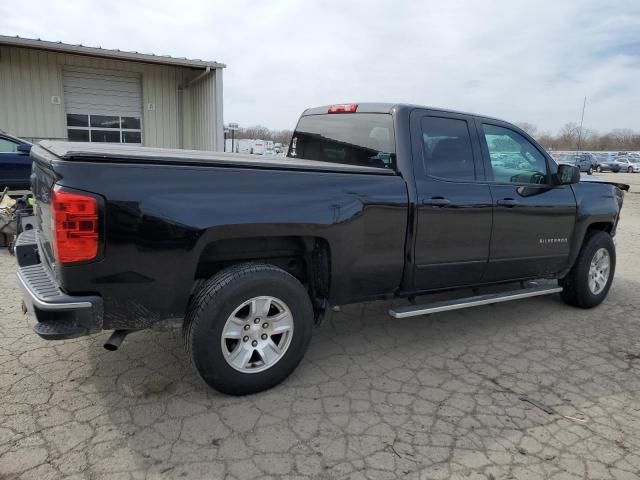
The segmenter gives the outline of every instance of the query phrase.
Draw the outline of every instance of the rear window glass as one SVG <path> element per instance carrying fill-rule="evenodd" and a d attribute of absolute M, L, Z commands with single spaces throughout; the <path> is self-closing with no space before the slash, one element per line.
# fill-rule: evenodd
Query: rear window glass
<path fill-rule="evenodd" d="M 462 181 L 475 181 L 475 170 L 472 146 L 467 121 L 458 119 L 434 117 L 423 117 L 421 122 L 424 146 L 424 153 L 428 174 L 439 178 Z"/>
<path fill-rule="evenodd" d="M 395 143 L 392 116 L 388 114 L 366 113 L 341 113 L 339 114 L 312 115 L 301 117 L 292 139 L 288 155 L 289 157 L 328 162 L 382 168 L 395 168 Z"/>

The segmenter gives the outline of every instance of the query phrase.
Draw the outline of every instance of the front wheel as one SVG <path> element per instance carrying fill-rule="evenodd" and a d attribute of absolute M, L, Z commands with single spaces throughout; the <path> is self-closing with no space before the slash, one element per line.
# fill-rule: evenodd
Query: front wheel
<path fill-rule="evenodd" d="M 602 168 L 599 164 L 596 168 L 596 170 L 599 174 L 600 173 L 602 172 Z"/>
<path fill-rule="evenodd" d="M 185 346 L 195 368 L 208 385 L 221 392 L 233 395 L 251 394 L 273 387 L 287 378 L 300 362 L 310 342 L 313 322 L 313 310 L 307 291 L 297 279 L 283 270 L 272 265 L 265 264 L 245 263 L 228 268 L 220 272 L 207 281 L 190 303 L 183 329 Z"/>
<path fill-rule="evenodd" d="M 633 173 L 633 169 L 632 167 L 628 167 L 627 172 L 629 173 Z"/>
<path fill-rule="evenodd" d="M 587 173 L 589 174 L 587 175 L 592 175 L 593 173 L 593 168 L 594 167 L 590 166 Z"/>
<path fill-rule="evenodd" d="M 614 276 L 616 259 L 615 247 L 611 236 L 607 232 L 598 231 L 587 237 L 578 256 L 574 265 L 566 277 L 560 280 L 560 285 L 564 287 L 562 298 L 566 303 L 583 308 L 591 308 L 597 306 L 606 298 Z"/>

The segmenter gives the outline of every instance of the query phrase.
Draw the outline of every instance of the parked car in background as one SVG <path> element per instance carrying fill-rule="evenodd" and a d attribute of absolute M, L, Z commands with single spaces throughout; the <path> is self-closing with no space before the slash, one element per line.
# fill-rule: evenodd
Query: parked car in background
<path fill-rule="evenodd" d="M 596 170 L 598 172 L 602 172 L 611 171 L 616 173 L 620 171 L 621 166 L 615 162 L 617 155 L 614 153 L 608 153 L 604 153 L 596 154 L 597 163 Z"/>
<path fill-rule="evenodd" d="M 586 172 L 590 175 L 594 172 L 597 167 L 597 159 L 593 154 L 585 152 L 578 153 L 567 154 L 562 161 L 564 163 L 568 163 L 576 165 L 580 170 L 582 172 Z"/>
<path fill-rule="evenodd" d="M 620 156 L 616 159 L 616 163 L 620 166 L 621 171 L 629 173 L 636 173 L 640 172 L 640 164 L 638 160 L 628 155 L 623 155 L 625 156 Z"/>
<path fill-rule="evenodd" d="M 31 148 L 31 144 L 24 140 L 0 131 L 0 191 L 7 187 L 12 190 L 30 188 L 30 180 L 32 160 L 29 154 Z"/>
<path fill-rule="evenodd" d="M 550 152 L 549 152 L 553 159 L 558 163 L 564 163 L 569 154 L 565 152 L 561 152 L 554 151 Z"/>

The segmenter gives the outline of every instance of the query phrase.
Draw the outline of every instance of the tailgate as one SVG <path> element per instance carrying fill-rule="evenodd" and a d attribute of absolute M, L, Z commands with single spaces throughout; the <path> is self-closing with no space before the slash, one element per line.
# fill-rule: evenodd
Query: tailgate
<path fill-rule="evenodd" d="M 36 201 L 35 206 L 35 213 L 37 226 L 39 250 L 43 261 L 50 267 L 54 264 L 54 259 L 51 241 L 52 237 L 51 192 L 56 179 L 55 175 L 49 164 L 34 157 L 32 176 L 31 174 L 32 190 Z"/>

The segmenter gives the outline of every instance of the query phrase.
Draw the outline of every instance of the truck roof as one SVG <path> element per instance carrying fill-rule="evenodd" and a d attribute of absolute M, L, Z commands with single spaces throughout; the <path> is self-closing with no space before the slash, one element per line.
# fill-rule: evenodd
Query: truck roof
<path fill-rule="evenodd" d="M 495 120 L 504 121 L 493 117 L 467 112 L 459 111 L 437 107 L 405 103 L 366 102 L 348 102 L 345 104 L 353 103 L 357 105 L 357 109 L 356 113 L 380 113 L 389 114 L 398 109 L 406 109 L 410 110 L 417 109 L 425 109 L 445 113 L 449 113 L 472 116 Z M 326 114 L 332 105 L 324 105 L 322 106 L 310 108 L 305 110 L 302 115 L 311 115 Z"/>

